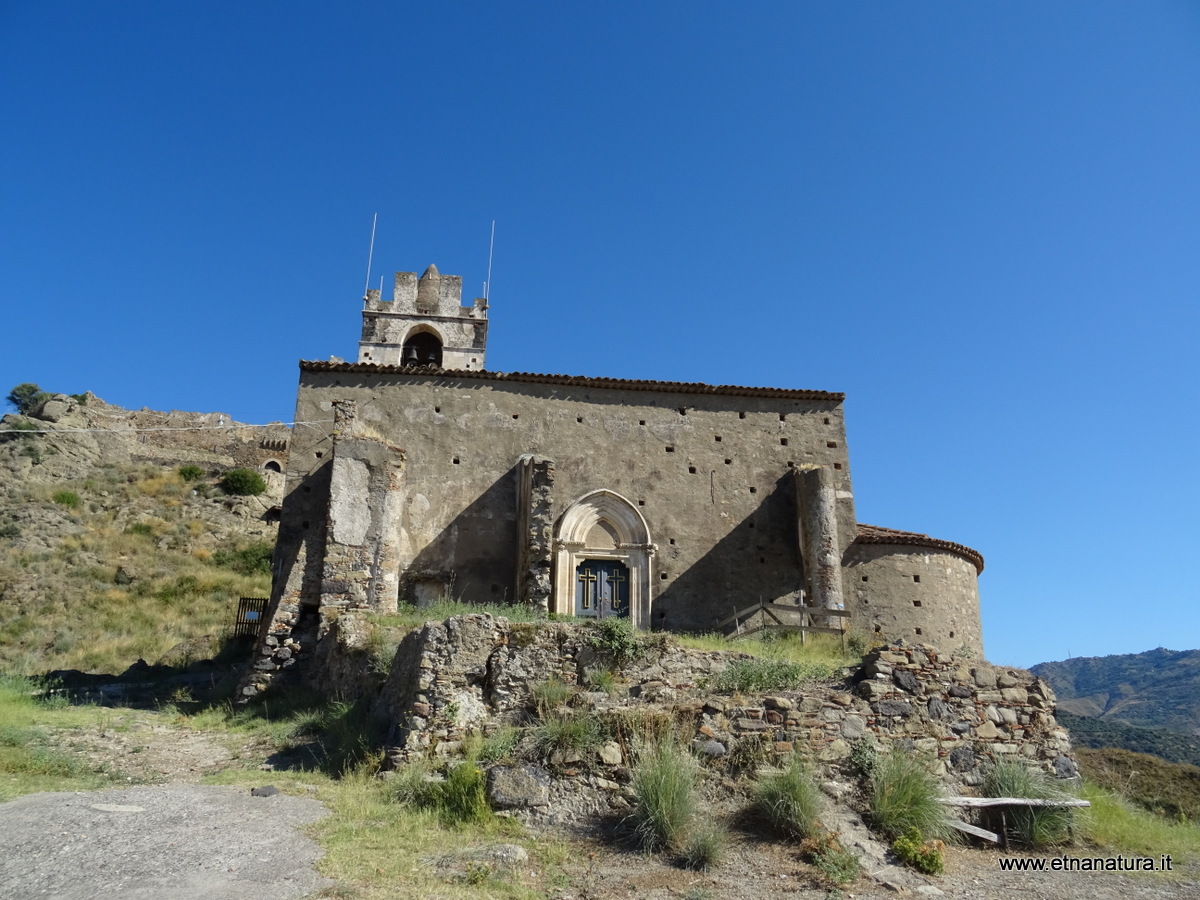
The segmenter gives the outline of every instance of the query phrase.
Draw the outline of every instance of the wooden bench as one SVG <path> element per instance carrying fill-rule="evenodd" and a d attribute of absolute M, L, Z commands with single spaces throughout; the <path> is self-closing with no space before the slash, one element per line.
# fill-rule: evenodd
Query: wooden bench
<path fill-rule="evenodd" d="M 947 818 L 948 825 L 960 831 L 1002 845 L 1005 851 L 1009 850 L 1005 809 L 1009 807 L 1040 807 L 1071 808 L 1090 807 L 1090 801 L 1074 799 L 1057 799 L 1053 800 L 1009 797 L 997 798 L 965 797 L 947 797 L 938 799 L 942 804 L 967 808 L 998 808 L 1001 816 L 1001 832 L 998 834 L 952 817 Z"/>

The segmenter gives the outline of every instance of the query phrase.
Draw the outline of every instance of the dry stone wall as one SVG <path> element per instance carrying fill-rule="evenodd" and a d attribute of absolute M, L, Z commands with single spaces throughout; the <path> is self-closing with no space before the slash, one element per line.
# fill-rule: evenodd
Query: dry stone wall
<path fill-rule="evenodd" d="M 883 749 L 926 754 L 951 791 L 977 786 L 988 761 L 1018 756 L 1062 778 L 1077 775 L 1068 735 L 1054 720 L 1055 697 L 1047 683 L 1029 672 L 941 654 L 930 646 L 893 644 L 874 650 L 841 677 L 794 690 L 766 693 L 716 693 L 712 681 L 745 654 L 686 649 L 661 634 L 643 640 L 642 654 L 618 669 L 616 690 L 605 692 L 589 689 L 594 673 L 613 668 L 614 658 L 590 645 L 591 627 L 553 622 L 526 625 L 480 613 L 425 624 L 404 637 L 385 682 L 374 694 L 374 711 L 392 722 L 389 756 L 395 765 L 426 756 L 454 757 L 471 733 L 489 733 L 502 725 L 532 722 L 537 687 L 552 679 L 575 687 L 571 707 L 603 721 L 660 716 L 704 756 L 767 760 L 798 752 L 829 766 L 847 765 L 857 742 L 868 741 Z M 520 766 L 493 776 L 508 791 L 512 780 L 537 787 L 537 798 L 570 790 L 560 779 L 575 779 L 575 786 L 621 806 L 631 748 L 619 740 L 582 754 L 553 754 L 543 766 Z M 333 651 L 315 673 L 337 673 L 338 683 L 322 686 L 348 697 L 354 682 Z M 346 645 L 344 652 L 359 652 L 367 639 L 356 626 L 343 622 L 341 634 L 358 633 L 356 648 Z"/>

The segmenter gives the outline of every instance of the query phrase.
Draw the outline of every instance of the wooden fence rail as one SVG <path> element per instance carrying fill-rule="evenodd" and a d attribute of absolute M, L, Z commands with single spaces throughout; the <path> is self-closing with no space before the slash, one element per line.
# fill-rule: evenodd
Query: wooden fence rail
<path fill-rule="evenodd" d="M 851 615 L 850 611 L 802 606 L 794 606 L 761 601 L 754 605 L 738 611 L 717 625 L 717 629 L 733 628 L 725 633 L 730 637 L 744 637 L 767 629 L 799 632 L 802 638 L 809 633 L 839 634 L 844 640 L 846 621 Z M 842 619 L 841 627 L 812 625 L 812 619 L 818 617 Z M 755 616 L 761 617 L 751 624 L 745 621 Z M 798 616 L 798 620 L 784 621 L 792 616 Z"/>

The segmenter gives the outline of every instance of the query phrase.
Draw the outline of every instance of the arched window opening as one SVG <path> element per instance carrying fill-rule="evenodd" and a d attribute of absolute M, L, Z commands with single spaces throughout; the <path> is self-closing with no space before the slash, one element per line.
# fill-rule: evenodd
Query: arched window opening
<path fill-rule="evenodd" d="M 281 474 L 282 470 L 280 463 L 274 460 L 270 460 L 264 464 L 264 470 L 265 470 Z"/>
<path fill-rule="evenodd" d="M 431 366 L 442 367 L 442 344 L 436 335 L 426 332 L 421 332 L 411 336 L 403 345 L 401 360 L 404 366 Z"/>

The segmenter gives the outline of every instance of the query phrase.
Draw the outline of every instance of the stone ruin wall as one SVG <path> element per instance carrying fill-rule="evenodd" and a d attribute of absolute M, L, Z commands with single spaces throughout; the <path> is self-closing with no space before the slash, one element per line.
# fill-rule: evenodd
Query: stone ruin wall
<path fill-rule="evenodd" d="M 892 644 L 872 651 L 849 679 L 767 694 L 714 694 L 705 684 L 743 654 L 685 649 L 661 634 L 650 639 L 644 656 L 619 670 L 618 690 L 610 694 L 580 690 L 571 703 L 598 717 L 657 711 L 672 716 L 699 752 L 718 756 L 749 748 L 769 758 L 799 752 L 826 765 L 848 764 L 855 742 L 871 738 L 883 748 L 928 755 L 951 791 L 980 784 L 984 767 L 990 760 L 1019 757 L 1061 778 L 1078 774 L 1067 732 L 1054 720 L 1055 700 L 1050 685 L 1030 672 L 942 654 L 927 645 Z M 422 756 L 457 756 L 467 735 L 527 720 L 536 686 L 553 677 L 571 686 L 585 684 L 591 671 L 610 667 L 610 661 L 586 644 L 587 627 L 559 623 L 521 624 L 483 614 L 455 617 L 414 629 L 403 639 L 385 681 L 363 674 L 368 629 L 358 615 L 349 611 L 332 623 L 312 674 L 319 689 L 345 697 L 370 697 L 374 712 L 392 723 L 389 756 L 394 765 Z M 627 747 L 608 745 L 596 760 L 561 758 L 538 776 L 548 785 L 565 776 L 617 785 L 616 770 L 630 762 Z"/>
<path fill-rule="evenodd" d="M 53 394 L 24 417 L 11 414 L 3 416 L 4 421 L 27 419 L 49 430 L 87 429 L 85 433 L 69 432 L 71 447 L 62 449 L 110 464 L 131 463 L 151 463 L 157 465 L 195 464 L 219 468 L 245 467 L 256 469 L 275 484 L 276 492 L 284 485 L 282 472 L 287 466 L 291 427 L 282 423 L 272 423 L 266 427 L 249 426 L 235 421 L 227 414 L 172 411 L 164 412 L 145 408 L 134 410 L 107 403 L 88 391 L 85 404 L 66 394 Z M 270 462 L 276 463 L 281 472 L 263 469 Z M 52 446 L 55 442 L 54 434 L 42 436 Z"/>

